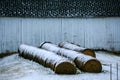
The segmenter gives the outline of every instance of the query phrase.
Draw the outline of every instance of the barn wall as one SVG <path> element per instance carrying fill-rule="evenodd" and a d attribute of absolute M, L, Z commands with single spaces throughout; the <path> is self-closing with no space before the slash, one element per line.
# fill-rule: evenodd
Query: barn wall
<path fill-rule="evenodd" d="M 69 41 L 77 43 L 81 45 L 82 46 L 90 48 L 100 49 L 105 48 L 103 49 L 111 50 L 120 51 L 120 33 L 119 35 L 120 27 L 120 18 L 6 18 L 1 17 L 0 20 L 0 54 L 1 52 L 12 51 L 17 51 L 18 45 L 20 45 L 22 43 L 30 44 L 31 45 L 38 46 L 41 42 L 46 41 L 50 41 L 57 44 L 62 41 Z"/>

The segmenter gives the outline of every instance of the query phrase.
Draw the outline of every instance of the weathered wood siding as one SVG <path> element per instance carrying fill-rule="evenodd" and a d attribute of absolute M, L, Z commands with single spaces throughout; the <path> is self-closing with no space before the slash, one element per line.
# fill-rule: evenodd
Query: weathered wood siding
<path fill-rule="evenodd" d="M 62 41 L 69 41 L 77 43 L 85 47 L 99 49 L 105 48 L 103 49 L 111 50 L 120 51 L 120 18 L 5 18 L 1 17 L 0 20 L 0 54 L 1 52 L 12 51 L 17 51 L 18 45 L 20 45 L 22 43 L 30 44 L 36 46 L 38 46 L 41 42 L 46 41 L 50 41 L 57 44 L 58 43 Z"/>

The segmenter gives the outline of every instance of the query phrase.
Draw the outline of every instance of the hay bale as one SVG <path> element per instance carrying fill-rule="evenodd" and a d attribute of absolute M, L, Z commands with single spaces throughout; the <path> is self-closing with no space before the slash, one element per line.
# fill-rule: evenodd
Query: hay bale
<path fill-rule="evenodd" d="M 58 52 L 60 49 L 61 48 L 56 45 L 54 45 L 50 42 L 44 42 L 40 44 L 39 48 L 40 48 L 50 51 L 51 50 L 53 52 L 58 53 Z"/>
<path fill-rule="evenodd" d="M 20 56 L 21 56 L 27 59 L 33 60 L 43 65 L 43 66 L 51 68 L 53 70 L 54 70 L 55 73 L 62 74 L 75 74 L 76 72 L 76 68 L 73 62 L 69 60 L 68 59 L 55 54 L 56 53 L 50 52 L 45 50 L 30 46 L 23 44 L 19 46 L 19 52 Z"/>
<path fill-rule="evenodd" d="M 75 70 L 73 64 L 69 64 L 71 63 L 67 61 L 61 61 L 57 62 L 54 69 L 55 73 L 61 74 L 61 73 L 72 74 L 77 72 Z M 71 72 L 72 72 L 73 73 L 71 73 Z"/>
<path fill-rule="evenodd" d="M 96 59 L 90 58 L 88 55 L 88 59 L 86 57 L 85 55 L 85 58 L 86 59 L 87 59 L 87 60 L 86 60 L 82 59 L 84 58 L 84 56 L 82 58 L 78 56 L 74 61 L 75 61 L 76 66 L 80 69 L 84 71 L 91 72 L 93 72 L 98 73 L 102 71 L 102 66 L 100 62 L 101 61 L 99 61 Z"/>
<path fill-rule="evenodd" d="M 95 52 L 93 50 L 86 48 L 81 47 L 78 45 L 72 43 L 66 42 L 61 42 L 60 44 L 59 42 L 59 47 L 60 47 L 72 50 L 79 52 L 81 52 L 87 55 L 94 57 L 96 57 Z"/>
<path fill-rule="evenodd" d="M 56 54 L 63 56 L 67 58 L 68 58 L 74 62 L 79 69 L 87 72 L 101 72 L 102 70 L 102 66 L 100 62 L 101 61 L 99 61 L 95 58 L 91 56 L 85 55 L 83 53 L 74 51 L 73 50 L 69 50 L 64 48 L 61 48 L 51 43 L 45 43 L 40 47 L 47 50 L 48 50 L 52 52 L 56 52 Z M 54 50 L 55 49 L 57 50 Z"/>
<path fill-rule="evenodd" d="M 101 72 L 102 70 L 102 66 L 100 62 L 100 61 L 93 57 L 86 55 L 82 54 L 82 53 L 70 50 L 65 49 L 61 49 L 60 48 L 59 53 L 56 54 L 58 54 L 66 57 L 74 61 L 77 67 L 81 70 L 88 72 L 96 72 L 94 73 L 98 72 Z"/>

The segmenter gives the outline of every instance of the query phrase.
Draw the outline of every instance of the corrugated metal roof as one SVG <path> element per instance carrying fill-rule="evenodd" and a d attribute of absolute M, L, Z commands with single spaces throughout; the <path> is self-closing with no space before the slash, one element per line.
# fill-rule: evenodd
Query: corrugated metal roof
<path fill-rule="evenodd" d="M 120 0 L 0 0 L 0 15 L 1 17 L 5 16 L 12 17 L 106 17 L 119 16 L 120 18 Z"/>

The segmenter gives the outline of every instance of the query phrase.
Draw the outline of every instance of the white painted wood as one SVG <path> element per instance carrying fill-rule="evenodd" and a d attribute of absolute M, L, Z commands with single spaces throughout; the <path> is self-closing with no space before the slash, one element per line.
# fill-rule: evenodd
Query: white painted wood
<path fill-rule="evenodd" d="M 7 50 L 12 51 L 17 51 L 18 47 L 21 43 L 28 44 L 35 46 L 39 46 L 40 43 L 46 41 L 50 41 L 56 44 L 60 43 L 58 42 L 67 41 L 74 42 L 81 45 L 82 46 L 87 48 L 100 49 L 104 49 L 111 50 L 120 51 L 120 33 L 119 35 L 120 28 L 120 18 L 80 18 L 9 18 L 1 17 L 0 20 L 0 53 L 2 52 L 6 52 Z"/>

